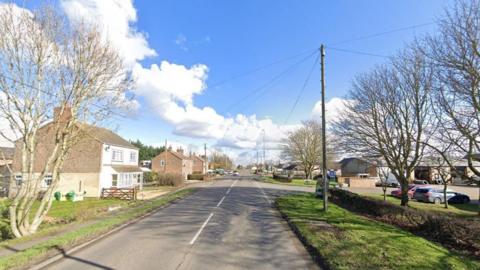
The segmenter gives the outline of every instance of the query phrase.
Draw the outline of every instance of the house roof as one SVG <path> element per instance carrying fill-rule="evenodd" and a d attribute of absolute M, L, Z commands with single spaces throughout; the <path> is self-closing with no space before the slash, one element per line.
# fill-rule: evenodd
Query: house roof
<path fill-rule="evenodd" d="M 170 153 L 180 159 L 183 159 L 188 160 L 189 158 L 183 154 L 175 151 L 167 151 Z"/>
<path fill-rule="evenodd" d="M 191 157 L 194 159 L 200 160 L 198 161 L 204 162 L 204 159 L 198 156 L 194 155 Z"/>
<path fill-rule="evenodd" d="M 81 128 L 85 131 L 86 131 L 88 135 L 94 138 L 103 143 L 109 144 L 112 145 L 125 147 L 127 148 L 138 149 L 138 148 L 134 146 L 129 142 L 121 137 L 119 135 L 108 129 L 92 125 L 86 124 L 80 124 Z"/>

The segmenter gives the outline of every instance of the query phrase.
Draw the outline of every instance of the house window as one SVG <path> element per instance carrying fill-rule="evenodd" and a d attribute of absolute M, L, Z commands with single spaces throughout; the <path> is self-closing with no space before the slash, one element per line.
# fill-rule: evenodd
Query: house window
<path fill-rule="evenodd" d="M 165 161 L 164 160 L 160 160 L 160 166 L 164 167 L 163 166 L 165 165 Z"/>
<path fill-rule="evenodd" d="M 123 151 L 119 150 L 113 150 L 112 153 L 112 161 L 116 161 L 119 162 L 123 161 Z"/>
<path fill-rule="evenodd" d="M 136 152 L 131 152 L 130 155 L 130 162 L 136 162 L 137 158 Z"/>
<path fill-rule="evenodd" d="M 53 175 L 49 174 L 45 176 L 43 182 L 44 183 L 44 187 L 49 187 L 51 185 L 52 181 L 52 176 Z"/>
<path fill-rule="evenodd" d="M 116 174 L 112 174 L 112 187 L 117 187 L 118 183 L 118 175 Z"/>
<path fill-rule="evenodd" d="M 22 175 L 15 175 L 15 181 L 17 186 L 21 186 L 23 182 L 23 178 Z"/>

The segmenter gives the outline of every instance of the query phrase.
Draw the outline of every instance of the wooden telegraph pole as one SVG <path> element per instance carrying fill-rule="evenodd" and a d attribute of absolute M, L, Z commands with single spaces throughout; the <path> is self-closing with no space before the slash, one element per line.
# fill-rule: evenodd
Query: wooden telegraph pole
<path fill-rule="evenodd" d="M 326 148 L 326 126 L 325 103 L 325 49 L 323 43 L 320 48 L 321 58 L 321 92 L 322 108 L 321 106 L 322 112 L 322 167 L 323 189 L 323 206 L 325 212 L 328 208 L 328 183 L 327 179 Z"/>

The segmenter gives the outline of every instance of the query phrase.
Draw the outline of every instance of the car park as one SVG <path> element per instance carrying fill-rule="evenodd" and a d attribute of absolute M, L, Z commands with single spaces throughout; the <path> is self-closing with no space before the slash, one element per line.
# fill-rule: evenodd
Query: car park
<path fill-rule="evenodd" d="M 408 187 L 408 195 L 409 199 L 412 199 L 414 193 L 417 188 L 425 187 L 424 185 L 420 185 L 410 184 Z M 391 190 L 391 195 L 398 198 L 401 198 L 401 193 L 402 195 L 401 188 L 399 188 L 392 191 Z"/>
<path fill-rule="evenodd" d="M 448 203 L 457 204 L 462 204 L 469 203 L 470 201 L 470 197 L 468 195 L 461 193 L 455 192 L 455 195 L 452 197 L 448 199 Z"/>
<path fill-rule="evenodd" d="M 439 188 L 429 187 L 422 187 L 416 189 L 413 195 L 413 199 L 420 201 L 434 203 L 438 204 L 443 203 L 444 203 L 444 190 Z M 447 200 L 448 200 L 456 195 L 456 192 L 455 192 L 451 190 L 446 190 Z"/>

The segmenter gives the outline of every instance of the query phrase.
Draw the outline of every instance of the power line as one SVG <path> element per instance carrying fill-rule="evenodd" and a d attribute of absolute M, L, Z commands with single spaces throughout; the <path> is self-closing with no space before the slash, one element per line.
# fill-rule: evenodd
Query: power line
<path fill-rule="evenodd" d="M 230 81 L 250 75 L 280 63 L 286 62 L 286 61 L 297 58 L 307 53 L 311 53 L 316 51 L 316 49 L 309 49 L 311 50 L 306 50 L 302 52 L 283 58 L 255 68 L 251 70 L 241 73 L 238 74 L 231 77 L 214 83 L 207 86 L 207 89 L 210 89 L 226 83 Z"/>
<path fill-rule="evenodd" d="M 280 73 L 273 77 L 268 81 L 260 87 L 255 89 L 251 92 L 243 97 L 239 100 L 232 104 L 227 108 L 226 112 L 229 112 L 234 108 L 241 104 L 246 100 L 256 95 L 257 95 L 256 99 L 260 98 L 261 96 L 267 92 L 268 88 L 274 85 L 282 78 L 288 73 L 307 60 L 311 57 L 316 53 L 318 52 L 315 51 L 291 65 L 284 70 Z"/>
<path fill-rule="evenodd" d="M 355 50 L 343 49 L 344 48 L 329 47 L 325 46 L 325 48 L 327 48 L 331 50 L 343 52 L 355 54 L 362 55 L 377 57 L 390 59 L 391 57 L 389 56 L 377 54 L 373 54 L 373 53 L 359 51 Z"/>
<path fill-rule="evenodd" d="M 306 87 L 317 64 L 319 59 L 319 56 L 317 56 L 308 74 L 306 79 L 303 84 L 300 90 L 292 107 L 284 123 L 285 124 L 287 123 L 295 109 Z"/>
<path fill-rule="evenodd" d="M 402 31 L 409 30 L 421 27 L 428 26 L 435 24 L 435 22 L 428 22 L 426 23 L 420 24 L 407 26 L 386 31 L 373 34 L 359 37 L 345 40 L 339 42 L 328 44 L 326 45 L 328 46 L 332 45 L 334 46 L 352 42 L 357 41 L 368 39 L 380 36 Z"/>

